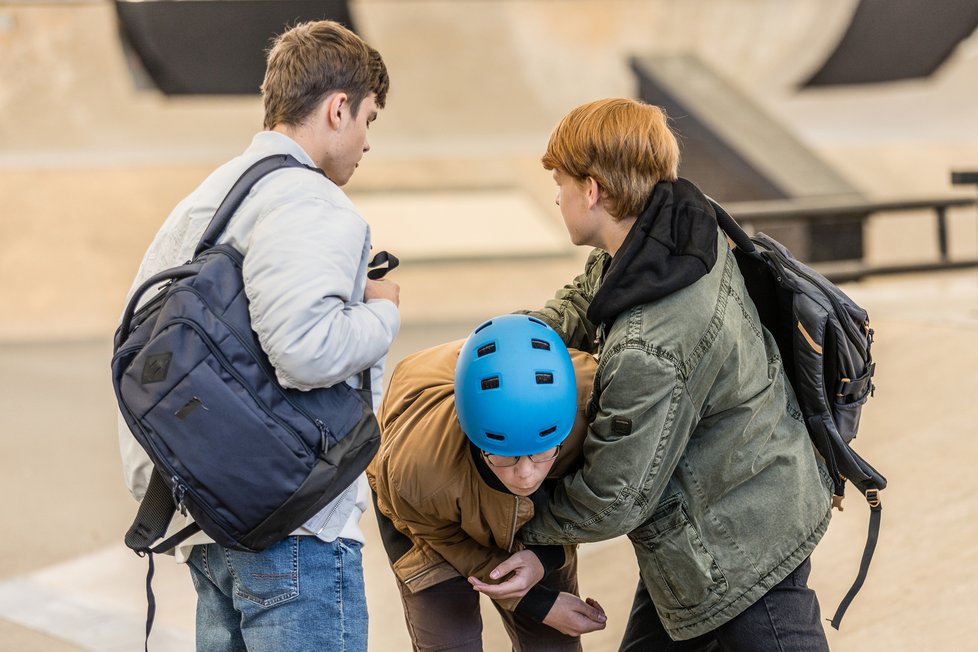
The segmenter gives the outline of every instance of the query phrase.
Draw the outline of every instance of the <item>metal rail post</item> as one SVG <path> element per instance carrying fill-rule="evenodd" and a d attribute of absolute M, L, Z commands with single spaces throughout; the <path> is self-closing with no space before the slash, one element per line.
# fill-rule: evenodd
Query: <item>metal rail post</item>
<path fill-rule="evenodd" d="M 974 185 L 978 191 L 978 171 L 951 171 L 951 181 L 952 185 Z"/>

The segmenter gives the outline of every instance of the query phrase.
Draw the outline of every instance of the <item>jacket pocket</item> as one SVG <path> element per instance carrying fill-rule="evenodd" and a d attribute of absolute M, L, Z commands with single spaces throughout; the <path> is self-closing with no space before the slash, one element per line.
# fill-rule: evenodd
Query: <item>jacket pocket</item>
<path fill-rule="evenodd" d="M 715 559 L 706 548 L 699 534 L 688 517 L 681 494 L 675 494 L 661 502 L 651 519 L 630 534 L 639 564 L 642 578 L 660 615 L 665 618 L 681 620 L 709 610 L 721 600 L 727 591 L 727 581 Z"/>

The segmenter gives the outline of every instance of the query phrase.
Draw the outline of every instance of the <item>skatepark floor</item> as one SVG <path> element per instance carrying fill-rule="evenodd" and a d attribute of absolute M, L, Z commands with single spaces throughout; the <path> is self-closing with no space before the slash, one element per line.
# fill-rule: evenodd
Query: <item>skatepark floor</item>
<path fill-rule="evenodd" d="M 882 532 L 869 577 L 838 632 L 826 627 L 832 650 L 974 650 L 973 622 L 978 604 L 978 498 L 975 465 L 978 454 L 978 273 L 971 270 L 879 278 L 845 286 L 851 296 L 869 310 L 876 332 L 877 392 L 865 409 L 856 449 L 890 480 L 883 494 Z M 144 588 L 146 562 L 123 547 L 122 536 L 136 509 L 123 484 L 117 451 L 114 406 L 108 374 L 111 345 L 105 341 L 0 343 L 0 433 L 0 491 L 5 498 L 0 539 L 0 650 L 57 652 L 73 650 L 128 651 L 142 648 L 146 602 Z M 583 637 L 585 651 L 616 651 L 637 577 L 635 561 L 626 538 L 581 547 L 581 594 L 596 598 L 609 613 L 607 629 Z M 858 495 L 850 495 L 813 557 L 812 582 L 828 619 L 854 578 L 865 539 L 869 512 Z M 370 649 L 379 652 L 410 650 L 399 599 L 371 513 L 363 524 L 368 539 L 364 559 L 370 618 Z M 194 593 L 185 569 L 160 557 L 154 582 L 158 610 L 150 648 L 158 652 L 193 651 Z M 425 322 L 419 310 L 406 322 L 388 360 L 388 370 L 407 353 L 464 335 L 483 318 L 503 309 L 491 302 L 462 311 L 456 321 Z M 510 649 L 491 606 L 484 614 L 486 650 Z M 439 292 L 435 279 L 413 289 L 402 279 L 402 295 L 428 301 Z M 540 287 L 530 300 L 546 297 L 553 274 L 532 274 Z"/>

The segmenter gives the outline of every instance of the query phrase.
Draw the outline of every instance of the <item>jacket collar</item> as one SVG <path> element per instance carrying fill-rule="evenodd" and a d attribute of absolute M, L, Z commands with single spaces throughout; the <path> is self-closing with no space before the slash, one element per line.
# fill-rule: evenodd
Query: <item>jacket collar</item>
<path fill-rule="evenodd" d="M 588 319 L 595 324 L 610 324 L 622 311 L 657 300 L 692 284 L 711 270 L 717 259 L 717 221 L 713 206 L 697 187 L 687 180 L 681 179 L 674 182 L 660 181 L 654 188 L 646 208 L 637 219 L 608 266 L 587 312 Z"/>
<path fill-rule="evenodd" d="M 483 481 L 491 488 L 498 491 L 509 494 L 511 493 L 508 489 L 490 469 L 482 454 L 482 451 L 470 441 L 468 441 L 471 458 L 475 467 Z"/>
<path fill-rule="evenodd" d="M 276 154 L 287 154 L 291 155 L 303 164 L 319 168 L 307 152 L 295 141 L 287 135 L 279 132 L 266 130 L 255 134 L 246 152 L 260 158 Z"/>

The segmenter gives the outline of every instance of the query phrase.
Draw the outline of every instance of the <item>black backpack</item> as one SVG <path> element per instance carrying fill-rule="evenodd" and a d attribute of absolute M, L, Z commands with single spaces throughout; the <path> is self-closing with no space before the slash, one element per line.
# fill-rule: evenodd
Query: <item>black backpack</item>
<path fill-rule="evenodd" d="M 881 513 L 880 491 L 886 487 L 886 479 L 851 448 L 850 443 L 856 437 L 862 407 L 873 394 L 875 365 L 871 353 L 873 333 L 867 312 L 819 273 L 795 259 L 783 245 L 763 233 L 749 237 L 723 209 L 714 202 L 719 225 L 735 244 L 734 254 L 761 321 L 774 337 L 782 357 L 786 374 L 795 391 L 814 445 L 825 461 L 834 485 L 833 507 L 840 508 L 847 480 L 865 496 L 871 510 L 868 537 L 856 579 L 830 622 L 837 629 L 846 610 L 864 582 L 877 543 Z"/>
<path fill-rule="evenodd" d="M 125 541 L 140 556 L 148 554 L 152 579 L 152 552 L 165 552 L 200 529 L 222 546 L 245 551 L 261 551 L 284 539 L 350 486 L 370 462 L 379 446 L 379 427 L 371 406 L 369 369 L 362 372 L 362 390 L 341 382 L 329 388 L 301 391 L 282 388 L 251 326 L 241 270 L 243 256 L 231 246 L 214 244 L 253 185 L 266 174 L 289 166 L 323 173 L 284 154 L 262 159 L 249 168 L 231 188 L 206 229 L 189 263 L 162 271 L 141 284 L 128 303 L 114 341 L 112 380 L 121 413 L 139 444 L 144 448 L 155 466 L 147 492 Z M 177 509 L 192 516 L 194 523 L 154 547 Z M 388 268 L 371 270 L 370 278 L 378 278 L 397 265 L 397 259 L 383 252 Z M 139 311 L 135 308 L 146 291 L 163 285 Z M 149 605 L 147 636 L 153 620 L 154 600 L 147 581 Z"/>

